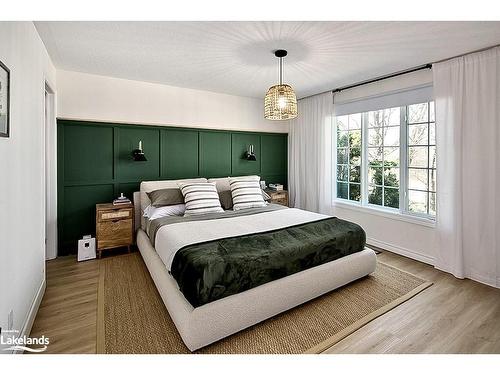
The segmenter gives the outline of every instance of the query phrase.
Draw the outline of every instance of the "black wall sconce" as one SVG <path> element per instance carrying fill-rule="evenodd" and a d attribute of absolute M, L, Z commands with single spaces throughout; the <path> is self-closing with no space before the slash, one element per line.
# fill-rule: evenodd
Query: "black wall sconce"
<path fill-rule="evenodd" d="M 246 150 L 245 156 L 246 160 L 251 161 L 257 161 L 256 156 L 254 152 L 254 145 L 250 144 L 247 151 Z"/>
<path fill-rule="evenodd" d="M 139 145 L 138 149 L 133 150 L 132 153 L 132 154 L 134 161 L 147 161 L 147 159 L 142 149 L 142 141 L 139 141 Z"/>

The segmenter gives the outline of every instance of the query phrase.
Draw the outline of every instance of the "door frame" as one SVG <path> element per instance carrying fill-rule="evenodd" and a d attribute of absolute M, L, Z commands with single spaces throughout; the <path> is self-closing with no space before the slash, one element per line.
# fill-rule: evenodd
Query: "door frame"
<path fill-rule="evenodd" d="M 44 138 L 43 167 L 44 171 L 43 176 L 44 180 L 45 202 L 45 207 L 44 211 L 45 217 L 45 254 L 46 260 L 57 258 L 57 137 L 56 114 L 56 96 L 55 91 L 47 81 L 45 81 L 44 94 Z"/>

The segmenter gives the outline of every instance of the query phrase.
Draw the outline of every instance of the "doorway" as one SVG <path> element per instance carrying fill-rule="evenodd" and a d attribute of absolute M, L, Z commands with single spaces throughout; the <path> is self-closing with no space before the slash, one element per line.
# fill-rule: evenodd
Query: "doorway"
<path fill-rule="evenodd" d="M 44 131 L 45 137 L 44 146 L 45 150 L 44 154 L 45 206 L 45 246 L 46 260 L 57 258 L 57 174 L 56 170 L 57 163 L 57 139 L 55 101 L 55 92 L 46 81 L 45 83 L 44 106 Z"/>

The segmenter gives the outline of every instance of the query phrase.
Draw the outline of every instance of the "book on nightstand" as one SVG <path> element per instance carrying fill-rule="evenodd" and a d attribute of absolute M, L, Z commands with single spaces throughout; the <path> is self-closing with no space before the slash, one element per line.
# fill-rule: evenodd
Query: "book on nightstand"
<path fill-rule="evenodd" d="M 131 201 L 121 193 L 120 197 L 117 198 L 113 200 L 113 205 L 126 205 L 131 204 Z"/>

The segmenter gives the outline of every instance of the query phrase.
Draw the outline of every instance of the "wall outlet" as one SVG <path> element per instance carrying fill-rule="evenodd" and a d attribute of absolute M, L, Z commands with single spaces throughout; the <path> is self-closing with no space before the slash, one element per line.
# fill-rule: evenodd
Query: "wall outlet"
<path fill-rule="evenodd" d="M 8 330 L 12 330 L 14 325 L 14 313 L 11 309 L 8 315 Z"/>

